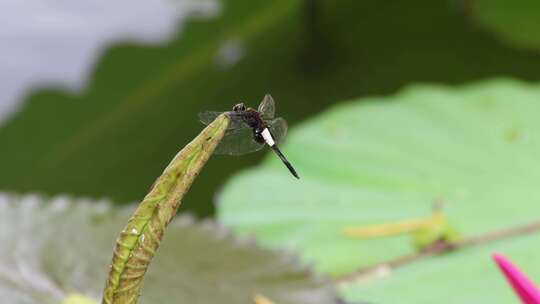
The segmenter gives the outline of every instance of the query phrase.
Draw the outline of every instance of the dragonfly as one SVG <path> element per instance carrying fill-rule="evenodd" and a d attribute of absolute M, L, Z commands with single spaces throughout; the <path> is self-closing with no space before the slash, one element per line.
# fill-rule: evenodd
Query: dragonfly
<path fill-rule="evenodd" d="M 282 117 L 275 118 L 275 103 L 271 95 L 266 94 L 259 106 L 258 109 L 247 107 L 243 103 L 239 103 L 233 106 L 232 111 L 223 112 L 207 111 L 199 113 L 199 119 L 203 124 L 208 125 L 223 113 L 230 117 L 230 123 L 224 137 L 221 142 L 216 148 L 214 153 L 218 154 L 233 155 L 242 155 L 260 150 L 267 144 L 281 160 L 293 176 L 299 179 L 297 172 L 278 147 L 286 135 L 288 127 L 286 122 Z"/>

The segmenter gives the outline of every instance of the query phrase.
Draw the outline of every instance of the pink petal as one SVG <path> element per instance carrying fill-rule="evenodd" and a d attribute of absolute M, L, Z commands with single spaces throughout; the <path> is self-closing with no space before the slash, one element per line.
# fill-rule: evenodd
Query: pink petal
<path fill-rule="evenodd" d="M 511 261 L 501 254 L 493 254 L 493 258 L 505 276 L 507 280 L 512 286 L 517 295 L 519 296 L 524 304 L 540 304 L 540 291 L 530 279 L 515 265 Z"/>

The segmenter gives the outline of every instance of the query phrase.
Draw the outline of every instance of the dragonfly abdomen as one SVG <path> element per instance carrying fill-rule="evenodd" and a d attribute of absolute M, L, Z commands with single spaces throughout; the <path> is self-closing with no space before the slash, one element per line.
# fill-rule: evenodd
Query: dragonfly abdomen
<path fill-rule="evenodd" d="M 265 127 L 261 133 L 261 135 L 265 142 L 271 147 L 272 147 L 276 144 L 275 143 L 274 139 L 270 132 L 268 128 Z"/>

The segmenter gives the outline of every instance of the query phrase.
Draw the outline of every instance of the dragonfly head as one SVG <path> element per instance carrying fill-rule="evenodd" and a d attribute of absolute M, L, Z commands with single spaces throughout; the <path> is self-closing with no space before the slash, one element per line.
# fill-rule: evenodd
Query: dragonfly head
<path fill-rule="evenodd" d="M 243 104 L 245 103 L 239 103 L 235 105 L 232 110 L 235 112 L 245 111 L 246 109 L 245 105 Z"/>

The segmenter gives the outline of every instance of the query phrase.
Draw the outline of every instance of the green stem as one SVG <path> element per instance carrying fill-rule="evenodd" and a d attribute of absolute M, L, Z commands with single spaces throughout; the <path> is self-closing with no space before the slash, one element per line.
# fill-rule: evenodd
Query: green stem
<path fill-rule="evenodd" d="M 209 125 L 190 143 L 177 154 L 163 173 L 156 181 L 149 192 L 140 204 L 117 239 L 113 254 L 112 262 L 102 301 L 103 304 L 119 304 L 136 303 L 140 294 L 144 276 L 153 257 L 159 246 L 167 225 L 174 218 L 182 199 L 189 189 L 194 180 L 205 164 L 223 137 L 230 121 L 227 115 L 222 115 Z"/>

